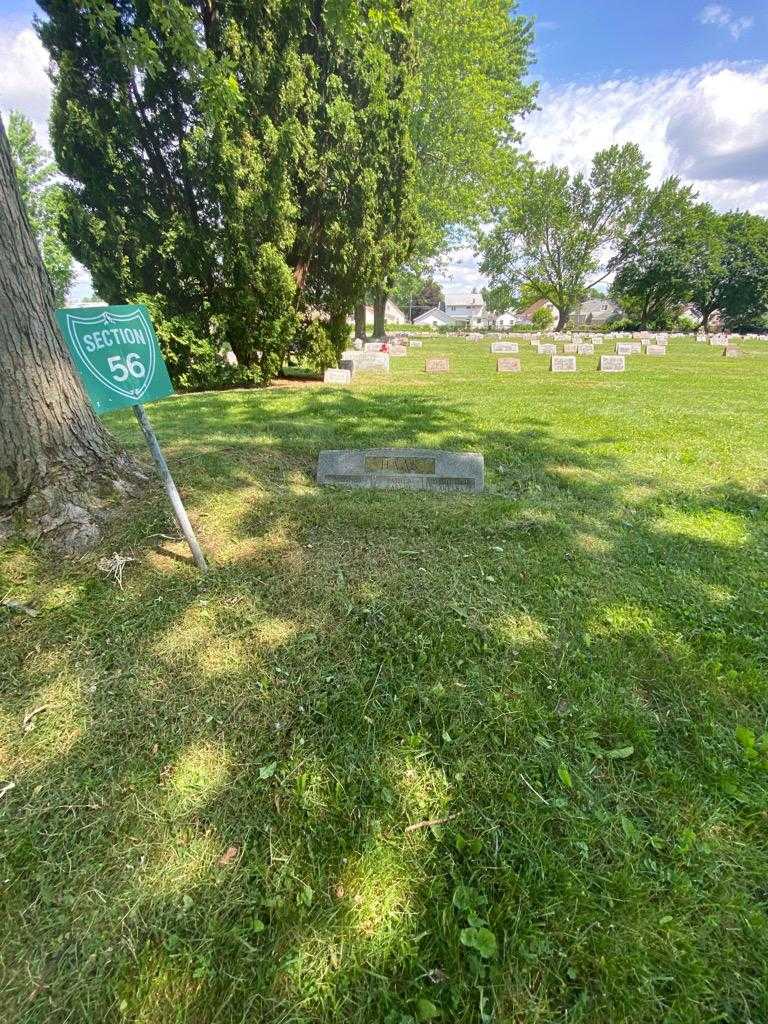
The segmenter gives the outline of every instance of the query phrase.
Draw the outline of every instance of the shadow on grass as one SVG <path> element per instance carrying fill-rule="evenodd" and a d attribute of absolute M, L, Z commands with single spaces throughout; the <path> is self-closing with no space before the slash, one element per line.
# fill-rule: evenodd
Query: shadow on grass
<path fill-rule="evenodd" d="M 411 1021 L 433 1002 L 447 1021 L 475 1022 L 494 1007 L 498 1020 L 660 1021 L 760 1019 L 767 1005 L 762 964 L 768 951 L 765 902 L 764 786 L 743 762 L 733 738 L 738 725 L 760 726 L 765 716 L 765 497 L 731 484 L 692 494 L 628 472 L 607 439 L 563 441 L 534 420 L 520 430 L 456 428 L 463 404 L 371 394 L 313 394 L 283 417 L 279 395 L 263 408 L 219 416 L 217 440 L 198 452 L 205 416 L 186 433 L 195 456 L 179 459 L 180 479 L 219 554 L 219 570 L 205 579 L 180 564 L 166 574 L 145 563 L 121 592 L 81 567 L 70 597 L 38 623 L 12 623 L 12 662 L 5 678 L 13 716 L 47 700 L 53 711 L 20 740 L 28 768 L 3 808 L 7 864 L 11 1012 L 24 1021 Z M 311 484 L 316 449 L 418 443 L 483 450 L 489 463 L 490 492 L 480 498 L 319 490 Z M 485 961 L 465 945 L 476 917 L 494 932 L 499 951 Z M 134 526 L 136 538 L 154 527 L 160 502 Z"/>

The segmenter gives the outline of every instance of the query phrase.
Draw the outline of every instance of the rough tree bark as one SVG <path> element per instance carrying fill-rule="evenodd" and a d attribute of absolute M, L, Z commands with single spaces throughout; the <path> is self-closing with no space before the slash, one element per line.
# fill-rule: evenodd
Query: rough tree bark
<path fill-rule="evenodd" d="M 147 479 L 137 464 L 117 446 L 92 411 L 54 320 L 52 289 L 20 199 L 7 136 L 0 121 L 0 535 L 7 535 L 17 526 L 27 535 L 41 536 L 59 550 L 76 554 L 95 544 L 110 507 L 116 497 L 132 493 Z"/>
<path fill-rule="evenodd" d="M 374 296 L 374 321 L 373 334 L 374 338 L 383 338 L 386 334 L 386 327 L 385 320 L 387 297 L 387 292 L 382 289 L 376 289 Z"/>
<path fill-rule="evenodd" d="M 367 325 L 366 322 L 366 307 L 365 303 L 360 303 L 355 306 L 354 317 L 355 315 L 355 337 L 365 340 L 366 336 Z"/>
<path fill-rule="evenodd" d="M 565 327 L 568 321 L 570 310 L 568 309 L 558 309 L 558 322 L 556 327 L 556 331 L 561 332 Z"/>

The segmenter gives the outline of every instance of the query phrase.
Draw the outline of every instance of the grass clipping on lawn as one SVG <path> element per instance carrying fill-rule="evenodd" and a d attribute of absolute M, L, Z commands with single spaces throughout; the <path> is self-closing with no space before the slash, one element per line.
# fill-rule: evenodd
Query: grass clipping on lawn
<path fill-rule="evenodd" d="M 90 560 L 62 564 L 35 547 L 7 546 L 0 556 L 0 593 L 38 616 L 0 607 L 0 818 L 3 891 L 0 1002 L 6 1022 L 345 1022 L 620 1022 L 765 1021 L 768 1017 L 766 725 L 767 601 L 766 414 L 768 348 L 748 342 L 738 362 L 690 341 L 673 341 L 665 359 L 629 358 L 626 375 L 600 375 L 594 358 L 580 358 L 576 376 L 551 375 L 547 359 L 523 348 L 523 374 L 498 377 L 488 343 L 438 339 L 393 364 L 390 378 L 357 378 L 351 390 L 314 387 L 180 397 L 153 407 L 152 418 L 215 572 L 198 575 L 175 536 L 161 492 L 139 507 Z M 318 489 L 312 477 L 320 448 L 428 446 L 484 453 L 489 487 L 480 497 Z M 108 423 L 138 454 L 142 443 L 128 415 Z M 451 373 L 427 378 L 424 358 L 448 355 Z M 119 556 L 122 587 L 97 560 Z"/>

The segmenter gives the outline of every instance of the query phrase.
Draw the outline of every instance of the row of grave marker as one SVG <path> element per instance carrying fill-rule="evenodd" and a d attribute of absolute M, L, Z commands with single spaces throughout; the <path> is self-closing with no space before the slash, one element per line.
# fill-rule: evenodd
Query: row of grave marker
<path fill-rule="evenodd" d="M 405 357 L 409 350 L 405 345 L 368 342 L 358 348 L 345 350 L 342 355 L 339 368 L 331 368 L 325 371 L 324 384 L 350 384 L 355 373 L 388 374 L 390 369 L 390 358 Z M 667 350 L 666 345 L 646 343 L 644 350 L 641 342 L 617 343 L 614 355 L 601 355 L 598 369 L 602 372 L 625 372 L 627 356 L 642 353 L 654 357 L 666 356 Z M 561 356 L 557 352 L 557 346 L 553 344 L 541 344 L 537 346 L 538 354 L 550 356 L 550 371 L 555 372 L 578 372 L 577 356 L 594 355 L 594 345 L 567 343 Z M 425 361 L 425 373 L 450 373 L 450 360 L 445 357 L 433 357 Z M 503 358 L 497 361 L 497 373 L 522 372 L 521 359 Z M 510 342 L 496 342 L 491 345 L 491 354 L 510 355 L 519 353 L 519 344 Z M 727 344 L 722 351 L 725 358 L 738 358 L 741 354 L 740 350 Z M 421 348 L 421 342 L 411 343 L 410 347 Z"/>

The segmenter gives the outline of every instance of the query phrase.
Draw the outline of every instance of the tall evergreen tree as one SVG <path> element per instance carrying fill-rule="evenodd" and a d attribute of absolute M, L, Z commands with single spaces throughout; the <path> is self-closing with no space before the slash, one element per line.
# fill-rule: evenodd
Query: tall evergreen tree
<path fill-rule="evenodd" d="M 405 117 L 411 41 L 409 0 L 339 0 L 281 0 L 269 5 L 233 0 L 200 3 L 189 0 L 83 0 L 75 6 L 65 0 L 39 0 L 47 18 L 38 28 L 54 62 L 53 142 L 62 168 L 73 182 L 67 193 L 66 226 L 73 251 L 91 269 L 98 292 L 114 302 L 144 293 L 160 294 L 168 314 L 189 316 L 202 338 L 220 335 L 264 380 L 274 375 L 293 346 L 325 329 L 299 330 L 309 306 L 319 306 L 330 315 L 331 343 L 341 345 L 341 324 L 363 290 L 366 271 L 381 259 L 375 244 L 385 223 L 400 231 L 408 206 L 410 143 Z"/>

